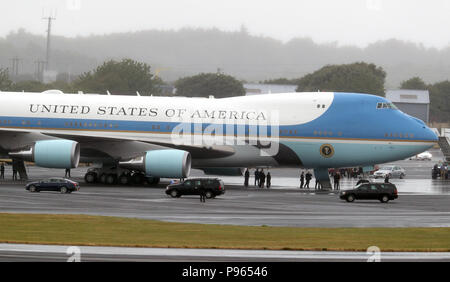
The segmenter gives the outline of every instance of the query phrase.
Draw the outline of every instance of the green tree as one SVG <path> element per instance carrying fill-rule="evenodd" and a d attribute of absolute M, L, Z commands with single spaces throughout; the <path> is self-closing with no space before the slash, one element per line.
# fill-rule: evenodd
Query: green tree
<path fill-rule="evenodd" d="M 297 92 L 320 91 L 334 91 L 345 92 L 366 93 L 380 95 L 384 95 L 384 85 L 386 74 L 382 68 L 375 65 L 362 62 L 357 63 L 341 65 L 328 65 L 310 74 L 308 74 L 301 78 L 297 82 Z"/>
<path fill-rule="evenodd" d="M 46 90 L 53 89 L 54 88 L 47 88 L 49 87 L 45 84 L 38 81 L 32 80 L 27 80 L 25 81 L 20 81 L 15 83 L 11 86 L 11 90 L 19 92 L 23 91 L 28 92 L 41 92 Z"/>
<path fill-rule="evenodd" d="M 35 80 L 23 80 L 25 81 L 21 81 L 14 83 L 10 86 L 10 90 L 19 92 L 23 91 L 28 92 L 42 92 L 46 90 L 57 89 L 62 91 L 66 93 L 73 93 L 72 85 L 66 82 L 60 81 L 56 81 L 52 83 L 46 84 L 40 82 Z"/>
<path fill-rule="evenodd" d="M 402 82 L 400 88 L 401 89 L 420 90 L 427 90 L 428 88 L 428 87 L 423 80 L 419 77 L 414 77 Z"/>
<path fill-rule="evenodd" d="M 105 62 L 94 70 L 82 74 L 76 82 L 75 80 L 73 87 L 75 91 L 81 91 L 93 93 L 104 93 L 108 91 L 112 94 L 135 95 L 137 90 L 143 95 L 148 95 L 159 92 L 155 85 L 155 81 L 153 75 L 150 71 L 150 66 L 145 63 L 138 62 L 130 59 L 124 59 L 119 62 L 112 60 Z"/>
<path fill-rule="evenodd" d="M 450 122 L 450 81 L 446 80 L 446 81 L 439 82 L 432 85 L 429 90 L 430 92 L 430 120 L 433 122 Z"/>
<path fill-rule="evenodd" d="M 207 97 L 211 94 L 217 98 L 219 98 L 245 95 L 245 90 L 242 83 L 238 80 L 231 76 L 220 73 L 202 73 L 197 75 L 189 77 L 181 78 L 175 82 L 175 86 L 177 90 L 176 95 L 182 96 L 195 97 Z"/>
<path fill-rule="evenodd" d="M 0 91 L 6 91 L 10 90 L 11 84 L 12 86 L 12 82 L 9 78 L 8 70 L 6 69 L 0 69 Z"/>

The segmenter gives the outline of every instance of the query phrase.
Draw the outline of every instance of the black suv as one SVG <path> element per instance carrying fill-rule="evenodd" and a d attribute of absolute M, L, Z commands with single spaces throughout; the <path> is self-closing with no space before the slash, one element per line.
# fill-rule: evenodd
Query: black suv
<path fill-rule="evenodd" d="M 397 188 L 394 184 L 388 183 L 363 183 L 354 189 L 350 190 L 344 190 L 340 192 L 340 199 L 345 200 L 348 202 L 352 202 L 356 199 L 367 200 L 378 200 L 386 204 L 389 200 L 393 200 L 398 198 Z"/>
<path fill-rule="evenodd" d="M 199 195 L 201 188 L 205 188 L 205 194 L 206 198 L 213 198 L 217 196 L 225 193 L 225 188 L 224 184 L 222 180 L 217 178 L 190 178 L 181 183 L 177 183 L 169 184 L 166 189 L 166 194 L 171 196 L 175 198 L 175 197 L 179 197 L 183 195 Z"/>

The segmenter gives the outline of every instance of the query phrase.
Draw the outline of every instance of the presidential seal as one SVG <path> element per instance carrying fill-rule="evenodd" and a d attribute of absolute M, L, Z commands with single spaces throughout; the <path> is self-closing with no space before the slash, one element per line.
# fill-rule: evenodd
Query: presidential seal
<path fill-rule="evenodd" d="M 320 148 L 320 153 L 323 157 L 328 158 L 332 157 L 334 154 L 334 149 L 332 145 L 328 144 L 323 144 Z"/>

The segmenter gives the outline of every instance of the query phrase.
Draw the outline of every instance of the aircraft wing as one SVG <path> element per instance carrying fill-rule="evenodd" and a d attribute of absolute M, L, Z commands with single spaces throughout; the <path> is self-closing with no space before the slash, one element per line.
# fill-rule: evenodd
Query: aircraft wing
<path fill-rule="evenodd" d="M 154 137 L 150 135 L 145 137 L 132 135 L 119 137 L 114 135 L 109 132 L 82 132 L 51 130 L 18 129 L 0 128 L 0 145 L 3 156 L 10 151 L 29 146 L 40 140 L 59 139 L 65 139 L 75 141 L 80 144 L 82 158 L 90 157 L 96 159 L 101 159 L 120 160 L 132 158 L 142 155 L 143 152 L 160 149 L 173 148 L 188 151 L 194 159 L 216 158 L 229 156 L 235 153 L 233 148 L 229 146 L 215 146 L 209 147 L 190 145 L 176 145 L 170 142 L 169 138 Z"/>

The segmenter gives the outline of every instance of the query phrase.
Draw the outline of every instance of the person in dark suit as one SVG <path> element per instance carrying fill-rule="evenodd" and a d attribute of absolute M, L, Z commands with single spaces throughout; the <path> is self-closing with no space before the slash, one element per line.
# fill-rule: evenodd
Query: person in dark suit
<path fill-rule="evenodd" d="M 4 163 L 2 163 L 0 167 L 0 174 L 1 172 L 0 177 L 2 179 L 4 179 L 4 175 L 5 169 Z"/>
<path fill-rule="evenodd" d="M 264 188 L 264 187 L 266 176 L 263 170 L 261 170 L 261 172 L 259 174 L 259 180 L 260 186 L 258 187 L 263 188 Z"/>
<path fill-rule="evenodd" d="M 302 189 L 304 184 L 305 178 L 304 172 L 302 171 L 300 178 L 300 189 Z"/>
<path fill-rule="evenodd" d="M 312 175 L 308 170 L 305 176 L 306 181 L 305 185 L 306 186 L 304 187 L 309 189 L 309 184 L 312 178 Z"/>
<path fill-rule="evenodd" d="M 202 185 L 201 184 L 198 188 L 199 193 L 200 197 L 200 202 L 204 202 L 202 203 L 206 202 L 206 190 L 204 186 Z"/>
<path fill-rule="evenodd" d="M 266 183 L 266 187 L 269 188 L 270 188 L 271 184 L 271 175 L 269 171 L 267 174 L 266 180 L 267 178 Z"/>
<path fill-rule="evenodd" d="M 254 186 L 258 186 L 259 188 L 259 169 L 255 169 L 254 175 L 255 179 Z"/>
<path fill-rule="evenodd" d="M 249 184 L 249 180 L 250 174 L 248 169 L 246 169 L 244 176 L 245 177 L 244 186 L 247 188 Z"/>

